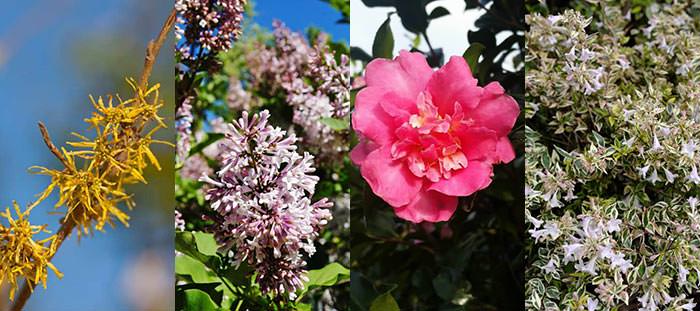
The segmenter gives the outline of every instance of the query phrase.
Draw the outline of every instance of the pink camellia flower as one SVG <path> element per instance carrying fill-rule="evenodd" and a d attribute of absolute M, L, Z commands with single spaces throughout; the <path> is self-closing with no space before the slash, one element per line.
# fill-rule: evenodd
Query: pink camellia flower
<path fill-rule="evenodd" d="M 358 93 L 352 118 L 353 129 L 360 135 L 360 142 L 351 152 L 351 160 L 360 167 L 361 173 L 375 194 L 392 206 L 399 217 L 416 223 L 424 221 L 435 222 L 448 220 L 455 211 L 460 196 L 467 196 L 488 186 L 491 182 L 493 164 L 510 162 L 516 156 L 507 136 L 511 130 L 519 114 L 519 108 L 515 100 L 506 94 L 498 82 L 479 87 L 463 57 L 453 56 L 446 65 L 434 72 L 421 54 L 402 51 L 394 60 L 376 59 L 367 64 L 365 75 L 366 87 Z"/>

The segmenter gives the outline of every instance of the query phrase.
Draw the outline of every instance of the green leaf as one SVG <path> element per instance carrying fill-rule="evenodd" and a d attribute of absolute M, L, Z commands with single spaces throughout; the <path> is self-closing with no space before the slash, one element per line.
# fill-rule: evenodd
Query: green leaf
<path fill-rule="evenodd" d="M 404 0 L 402 1 L 398 1 L 395 6 L 397 10 L 397 13 L 401 19 L 401 22 L 405 29 L 415 34 L 425 33 L 429 23 L 428 15 L 425 7 L 422 2 L 417 0 L 409 1 Z"/>
<path fill-rule="evenodd" d="M 307 276 L 309 280 L 306 285 L 306 287 L 323 286 L 332 286 L 341 282 L 349 279 L 350 275 L 350 271 L 346 268 L 339 264 L 334 262 L 335 263 L 331 263 L 320 269 L 308 271 Z"/>
<path fill-rule="evenodd" d="M 362 49 L 358 47 L 350 47 L 350 55 L 351 59 L 357 61 L 368 62 L 370 61 L 372 57 L 366 52 Z"/>
<path fill-rule="evenodd" d="M 468 49 L 464 52 L 463 57 L 467 62 L 471 70 L 473 75 L 476 75 L 477 70 L 478 60 L 481 54 L 486 48 L 483 44 L 476 42 L 470 45 Z"/>
<path fill-rule="evenodd" d="M 215 303 L 207 293 L 198 289 L 191 289 L 185 291 L 185 300 L 186 310 L 199 310 L 204 311 L 215 310 L 219 310 L 219 306 Z"/>
<path fill-rule="evenodd" d="M 196 154 L 200 152 L 205 148 L 210 145 L 221 139 L 225 136 L 224 134 L 216 133 L 209 133 L 208 132 L 207 137 L 204 141 L 202 141 L 191 148 L 189 154 L 191 156 Z"/>
<path fill-rule="evenodd" d="M 194 237 L 197 248 L 199 251 L 201 253 L 208 256 L 213 256 L 217 255 L 218 245 L 213 235 L 213 234 L 201 232 L 192 232 L 193 237 Z"/>
<path fill-rule="evenodd" d="M 362 0 L 363 3 L 368 7 L 387 6 L 394 6 L 396 1 L 397 0 Z"/>
<path fill-rule="evenodd" d="M 398 304 L 392 296 L 390 292 L 387 292 L 377 297 L 372 303 L 369 310 L 372 311 L 400 311 Z"/>
<path fill-rule="evenodd" d="M 450 301 L 455 295 L 457 289 L 455 284 L 452 281 L 448 273 L 446 272 L 442 272 L 436 277 L 432 281 L 434 289 L 437 295 L 447 301 Z"/>
<path fill-rule="evenodd" d="M 320 122 L 328 126 L 335 131 L 341 131 L 349 129 L 350 123 L 349 119 L 340 119 L 328 117 L 324 117 L 324 118 L 319 119 Z"/>
<path fill-rule="evenodd" d="M 190 276 L 193 282 L 198 284 L 207 283 L 213 283 L 220 282 L 219 278 L 202 262 L 191 257 L 183 254 L 175 257 L 175 273 L 178 275 L 185 275 Z"/>
<path fill-rule="evenodd" d="M 312 309 L 311 305 L 307 304 L 300 303 L 302 304 L 296 304 L 296 310 L 299 311 L 311 311 Z"/>
<path fill-rule="evenodd" d="M 391 20 L 389 15 L 376 32 L 372 48 L 372 56 L 375 58 L 383 58 L 390 59 L 393 57 L 394 41 L 393 34 L 390 25 Z"/>
<path fill-rule="evenodd" d="M 450 13 L 446 8 L 439 6 L 438 6 L 430 13 L 428 18 L 432 20 L 432 19 L 436 19 L 450 14 Z"/>

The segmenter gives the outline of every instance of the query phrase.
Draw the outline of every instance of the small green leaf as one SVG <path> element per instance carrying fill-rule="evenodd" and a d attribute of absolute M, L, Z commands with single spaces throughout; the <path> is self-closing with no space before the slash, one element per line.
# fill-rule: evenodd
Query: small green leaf
<path fill-rule="evenodd" d="M 450 13 L 446 8 L 439 6 L 438 5 L 429 15 L 429 19 L 436 19 L 450 14 Z"/>
<path fill-rule="evenodd" d="M 475 42 L 470 45 L 468 49 L 464 52 L 463 57 L 467 62 L 471 70 L 473 75 L 476 75 L 477 70 L 478 60 L 480 56 L 486 47 L 482 43 Z"/>
<path fill-rule="evenodd" d="M 312 309 L 311 305 L 302 303 L 296 305 L 296 310 L 299 311 L 311 311 Z"/>
<path fill-rule="evenodd" d="M 392 296 L 390 292 L 387 292 L 377 297 L 372 303 L 369 310 L 372 311 L 400 311 L 398 304 Z"/>
<path fill-rule="evenodd" d="M 193 232 L 193 234 L 198 251 L 201 253 L 208 256 L 213 256 L 217 255 L 218 245 L 213 235 L 209 233 L 199 232 Z"/>
<path fill-rule="evenodd" d="M 331 263 L 320 269 L 314 270 L 309 270 L 307 276 L 309 280 L 306 285 L 306 287 L 323 286 L 332 286 L 340 282 L 347 280 L 350 276 L 350 272 L 348 269 L 337 263 Z"/>
<path fill-rule="evenodd" d="M 183 254 L 175 257 L 175 273 L 178 275 L 185 275 L 190 276 L 193 282 L 198 284 L 207 283 L 216 283 L 221 282 L 211 270 L 207 268 L 205 264 L 187 255 Z"/>
<path fill-rule="evenodd" d="M 187 310 L 193 310 L 210 311 L 219 310 L 218 306 L 211 298 L 207 293 L 198 289 L 190 289 L 185 291 L 185 303 Z"/>
<path fill-rule="evenodd" d="M 375 58 L 382 58 L 391 59 L 393 56 L 394 40 L 392 31 L 390 25 L 390 16 L 387 16 L 387 19 L 384 21 L 376 32 L 372 48 L 372 56 Z"/>
<path fill-rule="evenodd" d="M 456 286 L 451 279 L 449 274 L 447 272 L 443 272 L 433 279 L 432 284 L 433 282 L 433 287 L 437 295 L 447 301 L 451 301 L 455 294 L 457 289 Z"/>
<path fill-rule="evenodd" d="M 319 119 L 320 122 L 328 126 L 335 131 L 341 131 L 349 129 L 350 123 L 349 119 L 340 119 L 328 117 L 324 117 L 324 118 Z"/>

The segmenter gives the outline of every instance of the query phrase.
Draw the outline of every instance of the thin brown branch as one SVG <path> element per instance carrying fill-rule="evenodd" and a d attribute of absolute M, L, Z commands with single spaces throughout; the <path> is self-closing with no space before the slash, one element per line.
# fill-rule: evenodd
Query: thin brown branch
<path fill-rule="evenodd" d="M 147 87 L 148 79 L 151 75 L 152 69 L 161 48 L 165 41 L 170 30 L 174 24 L 176 17 L 176 11 L 173 9 L 164 24 L 157 38 L 149 42 L 146 50 L 146 54 L 143 71 L 140 80 L 139 86 L 143 89 Z M 44 141 L 51 153 L 55 155 L 67 169 L 72 170 L 72 168 L 67 160 L 53 143 L 49 135 L 48 131 L 43 123 L 39 122 L 39 127 Z M 18 295 L 16 300 L 12 306 L 11 311 L 21 311 L 30 297 L 36 285 L 25 280 L 24 284 Z M 64 218 L 60 228 L 56 235 L 56 252 L 65 240 L 69 237 L 76 225 L 76 223 L 69 218 Z M 53 259 L 53 254 L 49 259 Z"/>
<path fill-rule="evenodd" d="M 40 129 L 43 140 L 50 151 L 65 167 L 67 169 L 72 171 L 73 169 L 67 160 L 53 143 L 51 139 L 47 129 L 43 122 L 39 122 L 38 125 L 39 129 Z"/>
<path fill-rule="evenodd" d="M 144 90 L 147 86 L 148 82 L 148 78 L 150 77 L 153 67 L 153 66 L 161 48 L 164 43 L 174 24 L 176 19 L 176 12 L 174 8 L 168 17 L 165 22 L 157 38 L 154 40 L 149 41 L 146 52 L 143 71 L 139 81 L 139 86 Z"/>

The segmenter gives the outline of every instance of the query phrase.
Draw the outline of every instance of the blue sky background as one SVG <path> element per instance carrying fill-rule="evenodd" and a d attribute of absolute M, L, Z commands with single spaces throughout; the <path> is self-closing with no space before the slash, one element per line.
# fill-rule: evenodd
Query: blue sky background
<path fill-rule="evenodd" d="M 124 90 L 123 76 L 138 76 L 143 62 L 143 52 L 148 40 L 155 35 L 172 5 L 173 1 L 105 0 L 36 0 L 32 1 L 6 1 L 0 11 L 0 158 L 0 207 L 4 209 L 15 200 L 25 205 L 50 182 L 47 177 L 27 174 L 27 168 L 36 164 L 58 169 L 59 164 L 45 148 L 36 125 L 39 120 L 46 123 L 55 142 L 60 144 L 66 140 L 70 131 L 86 132 L 82 121 L 91 111 L 87 94 L 98 96 Z M 172 214 L 173 198 L 172 170 L 158 174 L 151 173 L 150 189 L 136 188 L 137 208 L 130 213 L 132 219 L 130 229 L 119 225 L 78 241 L 72 237 L 63 245 L 53 262 L 66 275 L 61 281 L 50 275 L 47 290 L 37 288 L 26 310 L 78 311 L 83 310 L 135 310 L 145 308 L 147 302 L 138 303 L 129 294 L 129 290 L 141 293 L 137 298 L 149 297 L 155 309 L 172 308 L 173 234 Z M 276 17 L 293 29 L 301 32 L 311 25 L 323 29 L 337 39 L 349 42 L 349 26 L 336 23 L 341 14 L 320 0 L 283 1 L 279 0 L 258 0 L 254 22 L 269 28 Z M 174 65 L 171 51 L 165 51 L 158 61 L 152 80 L 161 81 L 163 93 L 171 108 L 173 95 L 172 76 Z M 55 200 L 54 196 L 35 209 L 30 220 L 37 224 L 49 223 L 49 230 L 57 231 L 59 216 L 48 214 Z M 172 166 L 172 150 L 160 148 L 158 152 L 164 166 Z M 169 130 L 161 135 L 172 140 L 173 132 Z M 171 123 L 174 108 L 165 113 Z M 0 310 L 6 297 L 3 293 L 0 297 Z"/>

